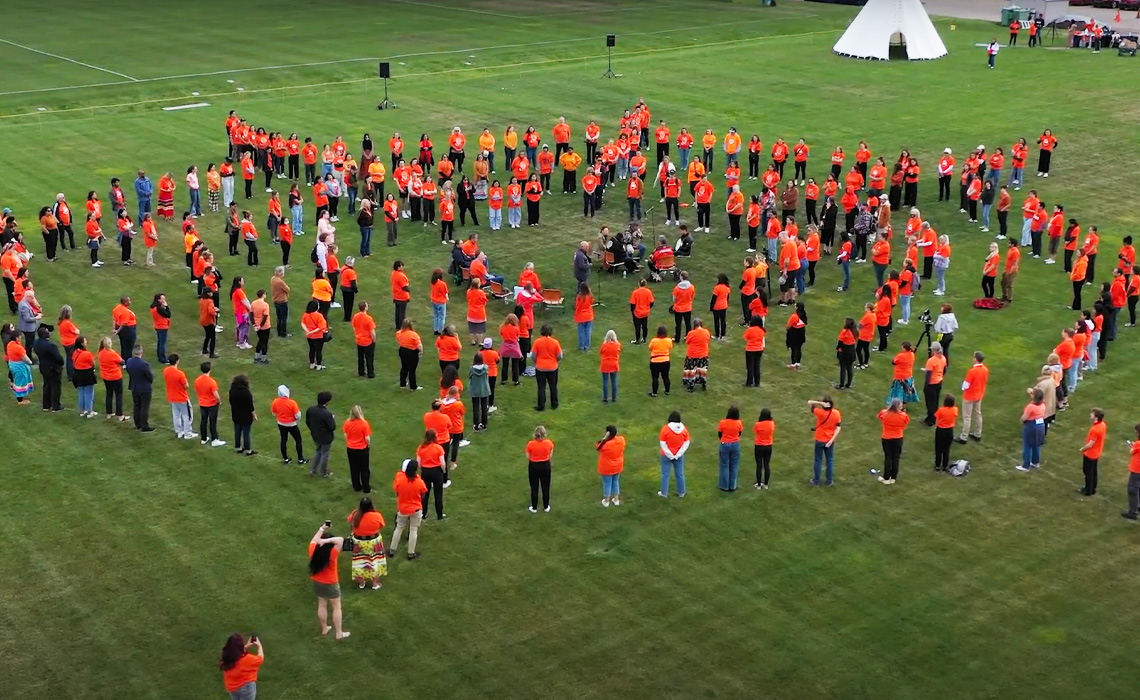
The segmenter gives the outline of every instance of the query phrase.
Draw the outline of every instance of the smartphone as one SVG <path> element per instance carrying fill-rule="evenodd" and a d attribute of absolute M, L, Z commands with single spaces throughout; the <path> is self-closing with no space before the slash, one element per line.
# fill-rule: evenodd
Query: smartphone
<path fill-rule="evenodd" d="M 325 528 L 330 528 L 332 523 L 331 520 L 325 520 L 324 525 Z"/>
<path fill-rule="evenodd" d="M 257 642 L 258 640 L 258 635 L 255 633 L 251 633 L 249 638 L 251 642 Z"/>

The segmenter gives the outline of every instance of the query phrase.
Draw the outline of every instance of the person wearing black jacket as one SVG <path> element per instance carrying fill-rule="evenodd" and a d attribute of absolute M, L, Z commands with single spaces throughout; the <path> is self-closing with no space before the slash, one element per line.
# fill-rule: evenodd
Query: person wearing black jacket
<path fill-rule="evenodd" d="M 150 364 L 143 357 L 143 349 L 141 345 L 134 345 L 132 355 L 126 362 L 125 367 L 128 377 L 128 386 L 132 399 L 132 416 L 135 429 L 145 433 L 155 432 L 155 428 L 149 425 L 149 413 L 154 379 Z"/>
<path fill-rule="evenodd" d="M 328 469 L 328 463 L 332 444 L 335 438 L 336 424 L 333 414 L 328 410 L 327 405 L 332 401 L 332 392 L 322 391 L 317 395 L 317 404 L 307 409 L 305 417 L 305 421 L 315 445 L 315 452 L 311 461 L 310 476 L 319 475 L 323 478 L 328 478 L 333 474 Z"/>
<path fill-rule="evenodd" d="M 470 213 L 474 227 L 479 225 L 475 204 L 475 189 L 468 176 L 464 175 L 461 180 L 458 186 L 458 204 L 460 221 L 461 225 L 466 226 L 466 214 Z"/>
<path fill-rule="evenodd" d="M 256 418 L 254 400 L 251 392 L 248 378 L 244 375 L 238 375 L 233 378 L 229 389 L 228 397 L 235 434 L 235 450 L 250 457 L 258 453 L 252 449 L 251 436 L 252 425 Z"/>
<path fill-rule="evenodd" d="M 34 352 L 39 360 L 39 368 L 44 384 L 42 410 L 56 412 L 65 410 L 60 401 L 63 370 L 65 362 L 57 346 L 50 339 L 50 329 L 42 324 L 37 331 L 37 339 L 33 345 Z"/>

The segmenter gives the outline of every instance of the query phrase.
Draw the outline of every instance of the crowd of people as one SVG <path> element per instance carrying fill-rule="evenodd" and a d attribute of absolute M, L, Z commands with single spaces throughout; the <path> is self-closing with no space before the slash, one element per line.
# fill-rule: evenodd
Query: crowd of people
<path fill-rule="evenodd" d="M 398 259 L 388 274 L 401 388 L 417 392 L 425 342 L 408 310 L 414 294 L 429 299 L 440 377 L 437 396 L 424 401 L 423 439 L 395 476 L 396 527 L 388 548 L 382 542 L 383 517 L 373 504 L 370 465 L 371 425 L 358 405 L 338 424 L 327 390 L 304 412 L 283 384 L 268 407 L 279 430 L 281 460 L 310 465 L 310 475 L 328 478 L 332 444 L 343 433 L 352 488 L 365 496 L 350 518 L 352 538 L 332 537 L 325 526 L 309 544 L 322 628 L 342 638 L 335 555 L 347 542 L 352 551 L 354 582 L 378 588 L 406 530 L 409 560 L 418 558 L 418 530 L 432 503 L 438 520 L 468 433 L 487 431 L 496 410 L 496 389 L 534 377 L 537 412 L 560 408 L 559 370 L 564 354 L 553 324 L 536 321 L 535 307 L 562 305 L 561 291 L 544 285 L 533 263 L 526 263 L 512 285 L 480 247 L 478 232 L 456 237 L 455 214 L 478 227 L 479 203 L 486 203 L 490 231 L 500 230 L 504 203 L 509 227 L 520 227 L 524 198 L 529 226 L 541 225 L 540 206 L 559 167 L 563 194 L 581 194 L 586 218 L 611 209 L 604 193 L 624 190 L 629 220 L 615 236 L 606 225 L 575 253 L 573 311 L 578 351 L 592 353 L 595 300 L 590 283 L 599 272 L 645 273 L 630 293 L 631 345 L 646 345 L 649 398 L 671 395 L 673 355 L 683 348 L 681 387 L 691 393 L 729 374 L 710 365 L 710 344 L 729 342 L 729 311 L 738 300 L 746 388 L 760 387 L 772 303 L 789 310 L 784 329 L 788 371 L 800 371 L 810 327 L 808 297 L 819 288 L 821 261 L 832 257 L 843 276 L 836 293 L 852 291 L 852 266 L 871 261 L 874 297 L 837 329 L 838 392 L 847 390 L 875 353 L 887 353 L 895 325 L 910 325 L 915 296 L 927 282 L 944 297 L 952 245 L 917 207 L 921 165 L 906 149 L 889 162 L 860 141 L 850 164 L 842 146 L 832 150 L 824 178 L 809 177 L 810 144 L 779 139 L 767 150 L 757 135 L 675 132 L 642 101 L 623 114 L 612 139 L 593 120 L 585 126 L 583 155 L 573 148 L 571 126 L 560 117 L 551 130 L 553 152 L 535 127 L 507 127 L 500 140 L 484 128 L 472 150 L 462 129 L 454 127 L 439 155 L 426 133 L 407 151 L 399 132 L 388 139 L 385 158 L 365 133 L 358 162 L 339 135 L 327 146 L 248 124 L 234 112 L 226 121 L 229 153 L 205 171 L 208 213 L 203 210 L 197 166 L 186 170 L 187 209 L 180 222 L 185 266 L 198 303 L 203 359 L 191 380 L 179 354 L 165 352 L 175 323 L 165 294 L 155 294 L 148 308 L 155 335 L 155 370 L 138 338 L 137 308 L 128 294 L 111 310 L 112 333 L 88 337 L 68 305 L 48 314 L 34 284 L 39 269 L 17 217 L 5 209 L 0 266 L 14 323 L 0 328 L 16 403 L 28 405 L 40 369 L 44 411 L 61 411 L 63 380 L 75 386 L 80 416 L 95 418 L 94 387 L 102 379 L 105 414 L 151 433 L 150 400 L 160 374 L 176 437 L 215 447 L 227 445 L 218 431 L 219 408 L 228 398 L 236 453 L 255 456 L 250 429 L 258 414 L 249 374 L 232 377 L 226 398 L 213 374 L 221 319 L 222 259 L 198 233 L 200 220 L 218 214 L 234 258 L 244 241 L 248 268 L 258 268 L 260 235 L 251 210 L 256 174 L 264 174 L 267 233 L 282 255 L 265 288 L 253 290 L 242 275 L 228 280 L 236 349 L 268 365 L 271 338 L 290 338 L 291 248 L 306 227 L 304 184 L 312 193 L 314 232 L 305 312 L 299 320 L 312 372 L 325 369 L 323 350 L 339 321 L 351 330 L 361 378 L 372 379 L 380 325 L 369 301 L 358 301 L 375 220 L 383 215 L 389 247 L 399 245 L 398 227 L 440 227 L 441 243 L 452 246 L 449 266 L 412 272 Z M 937 163 L 938 202 L 954 202 L 951 183 L 959 177 L 958 210 L 987 233 L 996 210 L 998 239 L 982 263 L 982 298 L 996 298 L 999 271 L 1002 303 L 1012 303 L 1023 256 L 1052 264 L 1061 249 L 1079 313 L 1043 364 L 1023 416 L 1023 471 L 1041 467 L 1041 446 L 1085 374 L 1097 371 L 1121 325 L 1133 327 L 1140 284 L 1131 237 L 1123 238 L 1108 279 L 1095 288 L 1100 233 L 1030 189 L 1022 204 L 1021 235 L 1007 228 L 1012 194 L 1023 187 L 1030 145 L 1022 138 L 1011 146 L 1008 179 L 1005 149 L 977 146 L 960 167 L 947 147 Z M 979 441 L 989 372 L 981 352 L 974 352 L 957 397 L 943 390 L 958 322 L 948 302 L 935 318 L 921 318 L 935 335 L 924 363 L 908 341 L 891 357 L 892 381 L 880 413 L 884 459 L 880 482 L 897 482 L 911 403 L 925 401 L 923 423 L 933 428 L 933 469 L 949 472 L 952 444 Z M 114 223 L 122 264 L 132 265 L 136 220 L 151 264 L 160 238 L 154 217 L 173 222 L 176 185 L 169 172 L 154 187 L 141 169 L 134 184 L 138 216 L 132 219 L 119 179 L 111 180 L 105 217 Z M 712 233 L 711 201 L 722 191 L 727 239 L 748 238 L 737 282 L 726 271 L 707 281 L 692 279 L 682 263 L 695 254 L 694 233 Z M 835 399 L 826 395 L 807 404 L 815 422 L 812 485 L 834 485 L 834 447 L 844 425 Z M 659 435 L 662 498 L 687 494 L 684 465 L 692 443 L 679 411 L 672 410 Z M 626 437 L 612 424 L 595 443 L 604 507 L 620 506 Z M 533 511 L 551 512 L 552 438 L 540 424 L 525 448 Z M 47 263 L 75 249 L 72 208 L 62 192 L 38 214 Z M 741 441 L 747 432 L 738 407 L 731 406 L 718 426 L 719 489 L 737 490 Z M 769 487 L 776 430 L 772 409 L 762 408 L 752 423 L 757 490 Z M 603 403 L 617 402 L 623 349 L 616 329 L 608 329 L 598 350 Z M 651 251 L 641 240 L 642 200 L 655 188 L 679 240 L 660 237 Z M 95 191 L 88 193 L 84 229 L 92 267 L 102 267 L 104 204 Z M 1087 496 L 1097 492 L 1096 465 L 1104 446 L 1105 413 L 1097 408 L 1084 453 Z M 342 197 L 359 230 L 359 256 L 344 255 L 346 233 L 337 230 Z M 1037 178 L 1049 178 L 1057 138 L 1047 128 L 1038 139 Z M 455 285 L 461 289 L 471 362 L 463 363 L 464 338 L 449 318 Z M 494 333 L 487 303 L 506 299 L 510 309 Z M 495 177 L 498 146 L 510 175 L 505 188 Z M 1130 517 L 1136 517 L 1140 478 L 1129 481 Z M 680 222 L 680 210 L 691 205 L 697 213 L 694 229 Z M 697 316 L 698 298 L 708 298 L 711 323 Z M 672 326 L 649 323 L 667 305 Z M 273 184 L 278 178 L 290 181 L 285 204 Z M 722 158 L 724 183 L 712 184 L 712 169 Z M 1087 285 L 1099 291 L 1091 307 L 1082 303 Z M 745 198 L 746 180 L 759 182 L 759 192 Z M 312 447 L 307 460 L 301 424 L 307 426 Z M 897 212 L 907 215 L 900 235 L 892 223 Z M 671 274 L 675 282 L 668 292 L 654 291 Z"/>

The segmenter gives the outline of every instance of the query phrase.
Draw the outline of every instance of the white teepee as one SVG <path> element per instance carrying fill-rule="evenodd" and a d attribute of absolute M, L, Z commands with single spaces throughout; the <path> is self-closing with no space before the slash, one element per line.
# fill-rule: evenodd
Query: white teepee
<path fill-rule="evenodd" d="M 920 0 L 869 0 L 834 46 L 834 52 L 841 55 L 868 59 L 889 60 L 889 48 L 892 42 L 904 41 L 908 59 L 913 60 L 927 60 L 939 58 L 948 54 L 945 46 Z"/>

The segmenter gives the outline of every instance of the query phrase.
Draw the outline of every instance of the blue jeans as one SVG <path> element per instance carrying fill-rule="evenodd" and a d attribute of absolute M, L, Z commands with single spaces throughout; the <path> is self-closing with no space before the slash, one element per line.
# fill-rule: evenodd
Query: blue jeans
<path fill-rule="evenodd" d="M 982 219 L 982 223 L 985 228 L 989 228 L 990 224 L 990 212 L 993 204 L 983 204 L 981 214 Z"/>
<path fill-rule="evenodd" d="M 1041 460 L 1041 453 L 1040 446 L 1044 438 L 1044 424 L 1023 423 L 1022 430 L 1022 465 L 1027 467 L 1030 465 L 1039 465 Z"/>
<path fill-rule="evenodd" d="M 1023 168 L 1013 167 L 1011 170 L 1010 182 L 1006 184 L 1013 185 L 1021 185 L 1023 178 Z"/>
<path fill-rule="evenodd" d="M 995 190 L 1000 188 L 1002 170 L 998 168 L 991 168 L 986 174 L 985 181 L 991 181 Z"/>
<path fill-rule="evenodd" d="M 446 303 L 432 303 L 433 315 L 433 332 L 440 333 L 443 331 L 446 324 Z"/>
<path fill-rule="evenodd" d="M 619 158 L 616 162 L 616 174 L 619 179 L 624 179 L 628 177 L 629 173 L 629 158 Z"/>
<path fill-rule="evenodd" d="M 769 264 L 774 264 L 777 259 L 777 254 L 778 238 L 767 238 L 767 248 Z"/>
<path fill-rule="evenodd" d="M 537 147 L 524 146 L 526 155 L 530 163 L 532 168 L 537 166 Z"/>
<path fill-rule="evenodd" d="M 489 209 L 489 226 L 491 230 L 499 230 L 502 225 L 502 208 L 498 209 Z"/>
<path fill-rule="evenodd" d="M 826 457 L 826 483 L 830 485 L 833 481 L 834 465 L 834 445 L 828 446 L 825 442 L 815 441 L 814 446 L 813 473 L 813 478 L 812 482 L 817 485 L 820 481 L 822 460 Z"/>
<path fill-rule="evenodd" d="M 686 492 L 684 469 L 684 457 L 672 460 L 663 455 L 660 456 L 661 478 L 661 483 L 660 492 L 668 496 L 670 476 L 671 472 L 675 475 L 676 487 L 676 491 L 679 496 L 684 496 Z"/>
<path fill-rule="evenodd" d="M 737 482 L 740 454 L 740 445 L 738 441 L 731 443 L 721 443 L 719 449 L 719 472 L 718 489 L 730 491 L 737 489 Z"/>
<path fill-rule="evenodd" d="M 593 322 L 591 321 L 577 323 L 578 337 L 579 350 L 588 350 L 591 343 Z"/>
<path fill-rule="evenodd" d="M 1030 246 L 1032 242 L 1032 218 L 1024 218 L 1020 242 L 1020 246 Z"/>
<path fill-rule="evenodd" d="M 355 213 L 356 209 L 356 203 L 358 195 L 356 188 L 347 187 L 348 209 L 348 213 Z"/>
<path fill-rule="evenodd" d="M 686 148 L 682 149 L 678 149 L 679 157 L 680 164 L 677 172 L 686 171 L 689 160 L 690 148 Z"/>
<path fill-rule="evenodd" d="M 81 412 L 92 412 L 94 399 L 94 385 L 91 386 L 77 387 L 78 401 L 78 410 Z"/>
<path fill-rule="evenodd" d="M 291 207 L 292 223 L 293 233 L 298 234 L 303 233 L 303 206 L 299 204 Z"/>
<path fill-rule="evenodd" d="M 189 189 L 190 201 L 190 213 L 194 215 L 201 215 L 200 196 L 200 189 Z"/>
<path fill-rule="evenodd" d="M 321 172 L 321 179 L 323 180 L 328 174 L 332 172 L 332 163 L 322 163 Z"/>
<path fill-rule="evenodd" d="M 911 313 L 911 306 L 912 296 L 908 295 L 901 295 L 900 298 L 902 310 L 901 315 L 902 320 L 909 322 Z"/>
<path fill-rule="evenodd" d="M 603 400 L 609 400 L 616 401 L 618 386 L 618 372 L 602 373 L 602 378 Z"/>
<path fill-rule="evenodd" d="M 1069 392 L 1070 393 L 1074 392 L 1077 386 L 1077 381 L 1079 366 L 1079 362 L 1074 359 L 1069 369 L 1065 371 L 1067 387 Z"/>
<path fill-rule="evenodd" d="M 144 214 L 151 211 L 151 200 L 148 198 L 140 198 L 138 201 L 138 217 L 135 221 L 142 221 Z"/>
<path fill-rule="evenodd" d="M 234 691 L 230 691 L 229 693 L 231 700 L 255 700 L 256 696 L 256 681 L 251 681 L 244 684 Z"/>
<path fill-rule="evenodd" d="M 936 289 L 945 293 L 945 276 L 947 268 L 943 268 L 935 266 L 934 270 L 937 284 Z"/>
<path fill-rule="evenodd" d="M 800 269 L 795 271 L 795 285 L 798 294 L 804 294 L 805 290 L 805 275 L 808 265 L 807 260 L 802 261 Z"/>
<path fill-rule="evenodd" d="M 841 267 L 843 274 L 843 280 L 842 289 L 846 291 L 850 286 L 850 262 L 851 261 L 847 260 L 841 263 Z"/>
<path fill-rule="evenodd" d="M 160 364 L 167 364 L 167 359 L 166 352 L 168 329 L 157 329 L 156 332 L 157 348 L 156 352 L 157 360 Z"/>
<path fill-rule="evenodd" d="M 1092 371 L 1098 370 L 1098 347 L 1102 331 L 1096 331 L 1091 334 L 1091 339 L 1088 345 L 1088 359 L 1085 364 L 1086 368 Z"/>
<path fill-rule="evenodd" d="M 513 227 L 521 225 L 522 218 L 521 207 L 508 207 L 508 223 Z"/>
<path fill-rule="evenodd" d="M 366 227 L 362 227 L 361 230 L 360 255 L 362 256 L 370 254 L 371 252 L 370 244 L 373 231 L 373 227 L 370 226 Z"/>
<path fill-rule="evenodd" d="M 726 153 L 725 158 L 725 166 L 726 168 L 730 165 L 738 162 L 738 153 Z"/>
<path fill-rule="evenodd" d="M 604 498 L 609 498 L 612 496 L 618 496 L 620 493 L 620 474 L 614 474 L 612 475 L 602 475 L 603 493 Z"/>

